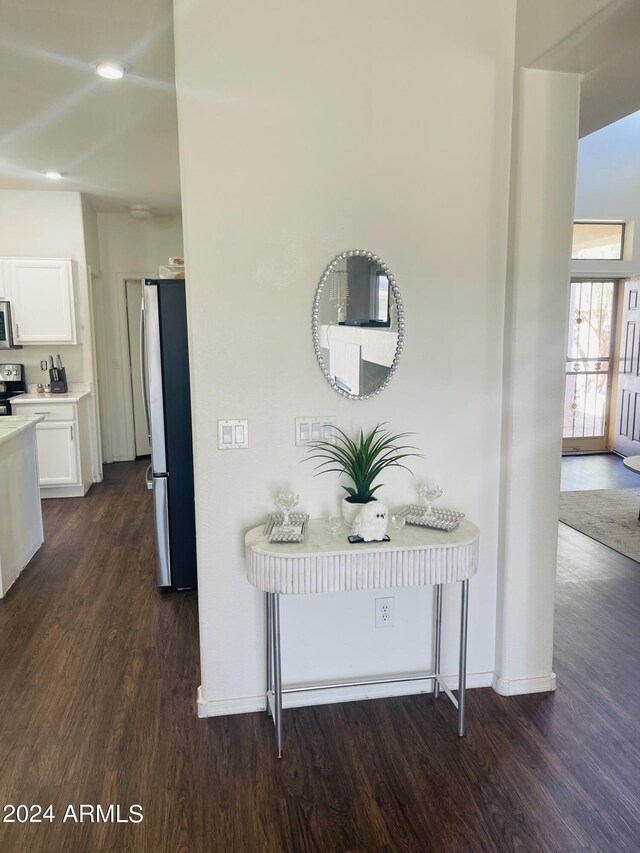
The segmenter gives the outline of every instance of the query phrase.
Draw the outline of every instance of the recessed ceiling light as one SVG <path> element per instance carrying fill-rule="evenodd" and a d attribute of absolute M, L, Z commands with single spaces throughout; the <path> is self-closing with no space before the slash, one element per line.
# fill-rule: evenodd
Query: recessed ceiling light
<path fill-rule="evenodd" d="M 113 62 L 101 62 L 96 65 L 96 71 L 98 75 L 106 79 L 115 80 L 120 79 L 124 76 L 125 68 L 122 64 Z"/>
<path fill-rule="evenodd" d="M 59 180 L 63 177 L 62 173 L 56 170 L 45 170 L 44 174 L 48 179 L 53 180 Z"/>

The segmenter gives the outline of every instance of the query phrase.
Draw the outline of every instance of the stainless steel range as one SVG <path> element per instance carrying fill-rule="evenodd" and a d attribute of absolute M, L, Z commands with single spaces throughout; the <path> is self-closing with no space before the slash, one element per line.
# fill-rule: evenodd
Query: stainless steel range
<path fill-rule="evenodd" d="M 27 390 L 24 365 L 20 364 L 0 364 L 0 416 L 7 415 L 11 415 L 11 409 L 10 398 L 26 392 Z"/>

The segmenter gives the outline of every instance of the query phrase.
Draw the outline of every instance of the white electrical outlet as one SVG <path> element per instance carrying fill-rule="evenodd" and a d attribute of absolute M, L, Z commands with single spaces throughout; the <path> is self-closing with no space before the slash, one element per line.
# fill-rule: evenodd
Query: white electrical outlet
<path fill-rule="evenodd" d="M 375 627 L 393 627 L 395 622 L 395 597 L 375 598 Z"/>
<path fill-rule="evenodd" d="M 295 418 L 295 442 L 298 446 L 307 444 L 308 442 L 321 440 L 330 441 L 335 443 L 335 432 L 334 428 L 336 420 L 336 416 L 316 416 L 312 417 L 299 417 Z"/>

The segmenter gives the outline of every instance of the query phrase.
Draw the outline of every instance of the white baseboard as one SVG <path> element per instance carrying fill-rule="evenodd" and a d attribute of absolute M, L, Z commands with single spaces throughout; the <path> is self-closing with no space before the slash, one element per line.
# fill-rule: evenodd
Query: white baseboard
<path fill-rule="evenodd" d="M 197 716 L 201 718 L 239 714 L 258 711 L 265 710 L 266 704 L 264 696 L 252 696 L 235 698 L 220 700 L 207 700 L 204 696 L 201 685 L 197 690 Z"/>
<path fill-rule="evenodd" d="M 283 708 L 288 708 L 401 696 L 433 692 L 433 682 L 422 681 L 362 686 L 320 689 L 316 691 L 286 694 L 283 698 Z M 197 692 L 197 713 L 200 718 L 264 711 L 266 706 L 265 694 L 218 700 L 206 699 L 200 685 Z M 467 674 L 467 688 L 491 687 L 494 677 L 493 672 Z M 443 677 L 447 687 L 452 690 L 458 690 L 458 675 Z"/>
<path fill-rule="evenodd" d="M 494 674 L 492 685 L 493 689 L 499 694 L 504 696 L 508 696 L 546 692 L 553 692 L 556 688 L 556 676 L 553 672 L 548 676 L 524 679 L 506 679 Z"/>
<path fill-rule="evenodd" d="M 86 489 L 84 485 L 68 486 L 40 486 L 40 499 L 77 497 L 84 497 L 92 483 L 87 483 Z"/>

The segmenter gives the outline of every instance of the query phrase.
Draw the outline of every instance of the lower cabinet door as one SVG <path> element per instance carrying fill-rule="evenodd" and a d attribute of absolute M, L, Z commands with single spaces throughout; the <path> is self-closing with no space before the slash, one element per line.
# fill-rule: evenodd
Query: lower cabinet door
<path fill-rule="evenodd" d="M 79 483 L 79 469 L 77 449 L 77 431 L 75 422 L 46 422 L 38 424 L 36 432 L 37 436 L 40 486 L 59 485 L 71 485 Z"/>

